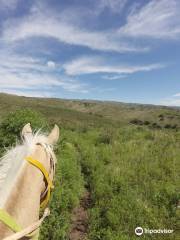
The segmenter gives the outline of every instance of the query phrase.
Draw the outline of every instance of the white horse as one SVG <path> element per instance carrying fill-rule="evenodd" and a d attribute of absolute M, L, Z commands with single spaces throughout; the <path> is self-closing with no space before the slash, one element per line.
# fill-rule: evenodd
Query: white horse
<path fill-rule="evenodd" d="M 18 145 L 14 148 L 8 151 L 0 160 L 0 239 L 14 240 L 17 239 L 30 239 L 26 236 L 30 234 L 34 235 L 34 231 L 38 229 L 45 216 L 49 214 L 45 210 L 44 216 L 39 221 L 39 213 L 41 204 L 45 207 L 49 199 L 52 186 L 52 182 L 54 174 L 56 159 L 52 147 L 59 140 L 59 129 L 56 124 L 48 136 L 41 134 L 39 131 L 33 134 L 30 124 L 28 122 L 23 128 L 21 133 L 23 142 L 22 145 Z"/>

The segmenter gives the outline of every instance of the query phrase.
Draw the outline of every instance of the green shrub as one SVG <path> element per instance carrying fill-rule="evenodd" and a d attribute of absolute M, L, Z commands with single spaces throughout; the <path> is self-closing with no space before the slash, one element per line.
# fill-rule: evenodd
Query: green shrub
<path fill-rule="evenodd" d="M 171 124 L 166 124 L 165 123 L 164 128 L 169 129 L 171 128 Z"/>
<path fill-rule="evenodd" d="M 162 127 L 155 122 L 153 123 L 152 124 L 152 128 L 156 129 L 160 129 Z"/>
<path fill-rule="evenodd" d="M 133 119 L 129 122 L 132 124 L 139 125 L 143 125 L 143 121 L 138 119 Z"/>
<path fill-rule="evenodd" d="M 0 149 L 4 148 L 2 147 L 7 147 L 10 145 L 14 144 L 20 137 L 20 133 L 24 125 L 30 122 L 33 130 L 43 129 L 43 130 L 47 128 L 49 126 L 48 125 L 45 119 L 42 115 L 35 111 L 28 109 L 24 109 L 22 110 L 18 110 L 14 112 L 9 113 L 2 121 L 0 125 Z"/>
<path fill-rule="evenodd" d="M 144 125 L 150 125 L 150 122 L 146 120 L 145 122 L 144 120 Z"/>

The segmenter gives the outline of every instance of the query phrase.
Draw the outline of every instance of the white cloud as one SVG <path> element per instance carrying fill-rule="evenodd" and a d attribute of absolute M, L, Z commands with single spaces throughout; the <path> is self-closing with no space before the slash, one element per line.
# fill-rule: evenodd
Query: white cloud
<path fill-rule="evenodd" d="M 118 74 L 116 75 L 106 75 L 102 76 L 103 79 L 112 80 L 116 80 L 126 78 L 127 76 L 123 74 Z"/>
<path fill-rule="evenodd" d="M 176 99 L 170 98 L 169 99 L 165 99 L 160 101 L 160 105 L 169 106 L 180 106 L 180 99 Z"/>
<path fill-rule="evenodd" d="M 17 88 L 18 89 L 11 89 L 7 88 L 3 89 L 0 88 L 0 92 L 2 93 L 6 93 L 20 96 L 33 97 L 38 97 L 49 98 L 54 96 L 52 92 L 48 92 L 41 90 L 43 91 L 33 90 L 24 91 Z"/>
<path fill-rule="evenodd" d="M 4 52 L 0 52 L 1 53 L 0 60 L 0 69 L 3 70 L 3 69 L 8 71 L 11 72 L 22 71 L 22 72 L 27 69 L 28 69 L 28 71 L 32 70 L 41 71 L 47 71 L 46 65 L 39 59 L 37 59 L 30 57 L 26 57 L 18 55 L 12 54 L 7 53 L 9 52 L 2 51 Z"/>
<path fill-rule="evenodd" d="M 147 48 L 133 46 L 133 44 L 120 38 L 115 30 L 111 31 L 91 31 L 79 26 L 75 25 L 71 22 L 66 22 L 59 17 L 54 15 L 48 16 L 49 15 L 44 15 L 36 10 L 31 13 L 32 14 L 23 18 L 10 20 L 6 21 L 3 26 L 2 36 L 2 40 L 7 43 L 13 43 L 11 42 L 21 41 L 33 37 L 50 37 L 55 39 L 61 42 L 72 45 L 77 45 L 87 47 L 91 49 L 105 51 L 113 51 L 120 52 L 133 51 L 137 51 L 141 52 L 143 51 L 147 51 Z"/>
<path fill-rule="evenodd" d="M 51 71 L 44 62 L 40 59 L 35 59 L 26 57 L 22 57 L 17 55 L 8 55 L 10 56 L 0 57 L 0 91 L 4 91 L 9 89 L 9 91 L 13 91 L 14 88 L 17 91 L 24 92 L 26 95 L 31 89 L 34 93 L 38 88 L 42 90 L 43 94 L 56 90 L 59 88 L 63 89 L 69 92 L 74 92 L 83 93 L 87 92 L 87 84 L 83 84 L 78 81 L 63 75 L 58 72 Z"/>
<path fill-rule="evenodd" d="M 49 61 L 48 60 L 47 65 L 50 69 L 54 69 L 56 66 L 55 62 L 51 61 Z"/>
<path fill-rule="evenodd" d="M 167 38 L 180 38 L 180 0 L 152 0 L 140 9 L 136 9 L 130 13 L 127 19 L 127 24 L 119 29 L 119 34 L 124 35 L 130 37 L 147 37 L 160 39 Z"/>
<path fill-rule="evenodd" d="M 177 93 L 172 96 L 174 97 L 180 97 L 180 93 Z"/>
<path fill-rule="evenodd" d="M 137 72 L 149 71 L 157 69 L 164 67 L 165 66 L 159 63 L 158 63 L 147 65 L 123 65 L 125 64 L 119 65 L 111 65 L 104 61 L 104 59 L 96 57 L 81 57 L 83 58 L 76 59 L 68 63 L 64 64 L 64 66 L 65 72 L 69 75 L 79 75 L 84 74 L 103 73 L 108 73 L 127 74 L 131 74 Z"/>
<path fill-rule="evenodd" d="M 47 10 L 41 1 L 40 8 L 37 2 L 32 8 L 29 15 L 19 18 L 9 19 L 3 24 L 1 41 L 7 44 L 24 41 L 33 37 L 48 37 L 56 39 L 57 41 L 71 45 L 76 45 L 90 48 L 90 49 L 102 51 L 129 52 L 142 52 L 150 49 L 141 44 L 141 46 L 131 40 L 137 37 L 154 38 L 178 38 L 180 35 L 180 15 L 178 10 L 180 9 L 180 2 L 177 0 L 152 0 L 142 7 L 140 9 L 136 8 L 131 12 L 127 18 L 127 23 L 120 28 L 110 30 L 110 29 L 102 31 L 94 30 L 90 30 L 83 24 L 85 16 L 85 13 L 90 14 L 90 10 L 85 8 L 83 14 L 81 14 L 79 9 L 69 7 L 65 12 L 62 11 L 60 15 L 48 9 Z M 127 0 L 102 0 L 97 3 L 97 9 L 107 7 L 114 11 L 120 11 L 126 4 Z M 17 3 L 18 0 L 14 0 L 4 1 L 0 0 L 8 5 L 10 2 Z"/>
<path fill-rule="evenodd" d="M 161 100 L 160 103 L 161 105 L 174 106 L 180 106 L 180 93 L 177 93 L 173 95 L 172 96 Z"/>

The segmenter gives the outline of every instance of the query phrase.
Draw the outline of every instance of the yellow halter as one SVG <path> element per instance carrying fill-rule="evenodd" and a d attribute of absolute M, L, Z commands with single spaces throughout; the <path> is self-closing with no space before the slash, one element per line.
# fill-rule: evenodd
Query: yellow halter
<path fill-rule="evenodd" d="M 50 198 L 51 190 L 53 187 L 52 181 L 49 176 L 49 174 L 45 168 L 42 163 L 35 159 L 34 159 L 30 156 L 29 156 L 25 158 L 25 160 L 37 168 L 41 171 L 43 175 L 47 185 L 45 192 L 45 197 L 44 195 L 43 200 L 41 203 L 41 208 L 45 208 L 46 207 L 48 203 Z M 5 210 L 1 209 L 0 210 L 0 221 L 2 222 L 9 227 L 12 231 L 17 232 L 18 232 L 22 230 L 22 227 L 18 224 L 16 222 L 14 218 L 8 214 Z"/>
<path fill-rule="evenodd" d="M 47 192 L 44 199 L 41 203 L 41 207 L 44 208 L 45 208 L 49 201 L 50 197 L 51 189 L 54 187 L 51 180 L 49 176 L 49 174 L 43 165 L 43 164 L 38 161 L 39 160 L 34 159 L 30 156 L 29 156 L 24 159 L 34 166 L 40 170 L 43 174 L 47 184 Z"/>

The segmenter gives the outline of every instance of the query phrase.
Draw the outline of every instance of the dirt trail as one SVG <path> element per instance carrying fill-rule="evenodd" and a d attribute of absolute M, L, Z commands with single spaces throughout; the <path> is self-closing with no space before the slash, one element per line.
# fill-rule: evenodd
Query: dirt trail
<path fill-rule="evenodd" d="M 79 206 L 74 209 L 72 213 L 71 221 L 71 228 L 69 236 L 69 240 L 85 240 L 87 239 L 88 223 L 88 216 L 87 211 L 90 206 L 91 202 L 91 199 L 90 194 L 87 190 L 81 199 Z"/>

